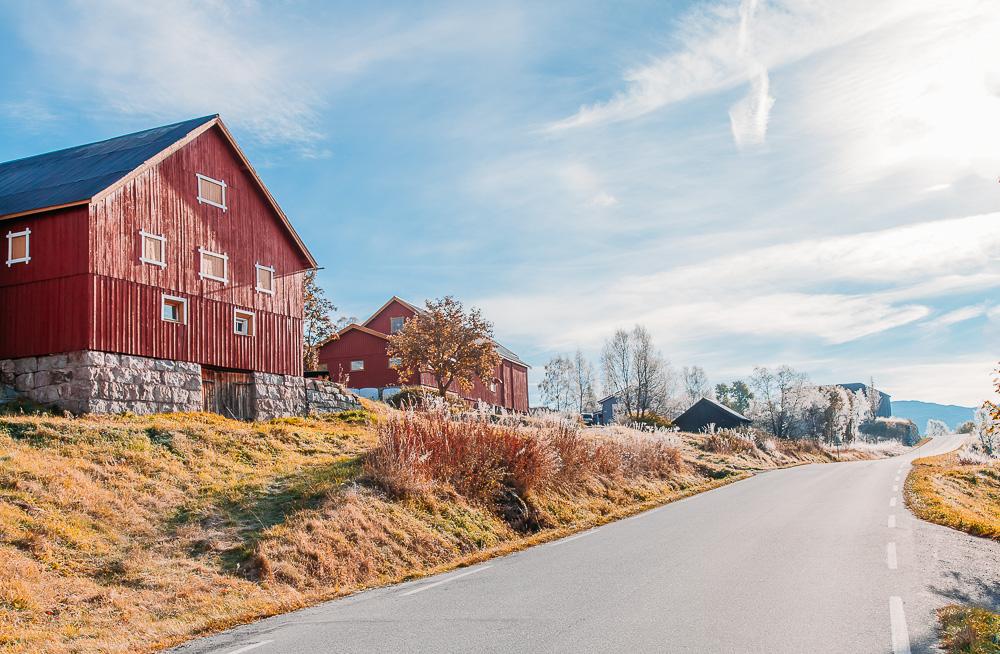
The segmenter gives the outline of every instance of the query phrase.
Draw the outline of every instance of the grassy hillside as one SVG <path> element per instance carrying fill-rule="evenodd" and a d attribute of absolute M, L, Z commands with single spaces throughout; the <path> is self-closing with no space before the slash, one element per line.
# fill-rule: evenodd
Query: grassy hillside
<path fill-rule="evenodd" d="M 947 454 L 916 459 L 904 487 L 907 506 L 920 518 L 967 532 L 976 535 L 1000 540 L 1000 466 L 996 463 L 964 461 L 961 452 L 952 452 Z"/>
<path fill-rule="evenodd" d="M 729 436 L 651 435 L 617 427 L 585 431 L 540 424 L 487 426 L 475 421 L 455 428 L 447 444 L 437 437 L 445 427 L 429 418 L 386 412 L 356 412 L 326 419 L 282 419 L 250 425 L 207 414 L 107 417 L 0 416 L 0 652 L 143 652 L 176 643 L 198 634 L 371 587 L 437 571 L 526 546 L 744 477 L 752 471 L 832 458 L 816 445 L 751 440 Z"/>

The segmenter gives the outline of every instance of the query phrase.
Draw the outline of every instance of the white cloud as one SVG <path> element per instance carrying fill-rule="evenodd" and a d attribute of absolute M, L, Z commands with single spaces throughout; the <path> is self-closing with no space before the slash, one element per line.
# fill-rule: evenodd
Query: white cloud
<path fill-rule="evenodd" d="M 769 79 L 767 70 L 761 66 L 751 81 L 751 88 L 749 94 L 731 107 L 729 113 L 732 134 L 735 142 L 738 147 L 742 148 L 763 143 L 765 139 L 769 120 L 770 111 L 775 101 L 769 94 Z"/>
<path fill-rule="evenodd" d="M 295 144 L 306 158 L 329 158 L 330 150 L 314 144 L 323 134 L 323 114 L 333 95 L 382 63 L 404 61 L 413 65 L 423 56 L 457 51 L 475 42 L 477 47 L 502 38 L 509 24 L 494 13 L 492 29 L 479 13 L 445 13 L 420 19 L 382 11 L 376 18 L 333 13 L 326 7 L 305 8 L 309 21 L 287 10 L 293 6 L 251 2 L 197 2 L 190 0 L 156 3 L 109 0 L 102 2 L 71 1 L 63 5 L 27 4 L 15 13 L 27 43 L 37 51 L 53 80 L 58 79 L 65 92 L 80 97 L 79 108 L 101 114 L 109 112 L 166 120 L 216 113 L 264 143 Z"/>
<path fill-rule="evenodd" d="M 997 364 L 997 353 L 985 352 L 980 355 L 956 357 L 948 360 L 921 361 L 896 365 L 880 366 L 878 384 L 889 391 L 895 400 L 911 399 L 967 406 L 976 406 L 986 399 L 999 399 L 993 390 L 992 380 Z"/>
<path fill-rule="evenodd" d="M 757 59 L 753 54 L 752 23 L 758 4 L 758 0 L 742 0 L 740 7 L 740 20 L 738 38 L 738 54 L 747 58 L 751 87 L 748 95 L 732 106 L 729 112 L 731 129 L 735 143 L 741 149 L 745 147 L 764 143 L 771 109 L 775 101 L 769 94 L 770 81 L 767 69 Z"/>
<path fill-rule="evenodd" d="M 578 342 L 596 347 L 615 327 L 639 322 L 648 325 L 663 342 L 675 343 L 728 335 L 779 339 L 791 337 L 811 339 L 826 344 L 844 344 L 924 319 L 932 312 L 924 301 L 938 296 L 1000 286 L 1000 214 L 937 221 L 829 239 L 812 239 L 753 249 L 741 254 L 713 258 L 700 263 L 676 266 L 652 275 L 624 275 L 584 288 L 550 287 L 546 292 L 488 297 L 478 300 L 504 333 L 525 338 L 531 336 L 548 347 L 566 347 Z M 835 292 L 825 290 L 833 284 L 842 290 Z"/>
<path fill-rule="evenodd" d="M 945 327 L 963 322 L 987 315 L 988 306 L 982 305 L 974 305 L 972 306 L 963 307 L 942 314 L 932 320 L 927 322 L 928 326 L 933 328 L 940 327 Z"/>

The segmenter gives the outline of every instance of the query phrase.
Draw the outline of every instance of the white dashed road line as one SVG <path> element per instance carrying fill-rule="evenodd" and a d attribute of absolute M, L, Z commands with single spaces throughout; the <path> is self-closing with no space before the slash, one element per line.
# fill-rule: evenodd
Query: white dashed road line
<path fill-rule="evenodd" d="M 888 518 L 888 528 L 893 530 L 896 526 L 896 522 L 895 515 L 889 515 Z"/>
<path fill-rule="evenodd" d="M 896 499 L 895 497 L 891 497 L 889 502 L 889 506 L 891 507 L 895 507 L 896 505 Z"/>
<path fill-rule="evenodd" d="M 428 584 L 400 594 L 402 596 L 410 596 L 441 585 L 457 579 L 475 574 L 491 568 L 491 565 L 486 565 L 460 574 L 454 575 L 436 582 Z"/>
<path fill-rule="evenodd" d="M 910 644 L 902 599 L 897 596 L 892 596 L 889 601 L 890 609 L 891 632 L 892 650 L 893 654 L 911 654 Z"/>
<path fill-rule="evenodd" d="M 275 641 L 272 640 L 266 640 L 253 643 L 247 645 L 227 653 L 230 654 L 241 654 L 271 643 Z"/>
<path fill-rule="evenodd" d="M 898 485 L 894 485 L 893 488 L 893 492 L 898 492 Z"/>
<path fill-rule="evenodd" d="M 886 549 L 887 555 L 887 562 L 889 570 L 893 570 L 897 569 L 897 561 L 896 546 L 894 542 L 889 542 Z"/>

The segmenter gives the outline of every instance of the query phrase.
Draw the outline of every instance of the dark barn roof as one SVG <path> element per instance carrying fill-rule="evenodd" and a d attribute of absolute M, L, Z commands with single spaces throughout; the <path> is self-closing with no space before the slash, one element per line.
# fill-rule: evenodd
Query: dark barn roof
<path fill-rule="evenodd" d="M 183 138 L 193 130 L 218 117 L 213 115 L 154 128 L 98 142 L 16 160 L 0 164 L 0 217 L 87 201 L 127 175 L 145 162 Z"/>
<path fill-rule="evenodd" d="M 686 432 L 697 433 L 713 424 L 717 428 L 733 428 L 747 425 L 751 423 L 750 419 L 722 404 L 708 398 L 703 398 L 699 400 L 673 421 L 677 427 Z"/>

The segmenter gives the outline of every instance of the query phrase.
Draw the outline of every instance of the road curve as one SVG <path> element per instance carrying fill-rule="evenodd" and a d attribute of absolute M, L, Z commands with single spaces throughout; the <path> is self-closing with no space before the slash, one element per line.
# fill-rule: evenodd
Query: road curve
<path fill-rule="evenodd" d="M 468 568 L 391 587 L 369 591 L 190 642 L 171 651 L 186 654 L 302 654 L 344 652 L 572 652 L 892 653 L 933 651 L 933 609 L 953 597 L 1000 603 L 990 590 L 1000 588 L 1000 546 L 921 521 L 903 508 L 902 487 L 911 459 L 956 448 L 960 439 L 946 436 L 904 456 L 874 461 L 811 465 L 767 473 L 586 532 Z"/>

